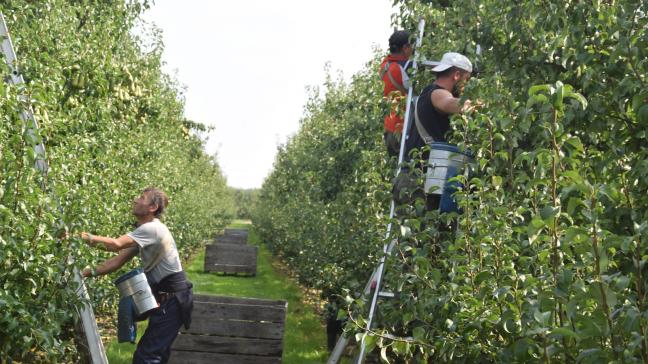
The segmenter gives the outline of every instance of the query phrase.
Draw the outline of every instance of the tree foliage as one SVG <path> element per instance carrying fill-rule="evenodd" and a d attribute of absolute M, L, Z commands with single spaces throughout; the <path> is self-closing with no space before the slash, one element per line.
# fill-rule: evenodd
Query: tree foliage
<path fill-rule="evenodd" d="M 419 54 L 428 59 L 439 59 L 445 51 L 460 51 L 475 61 L 482 72 L 468 84 L 466 95 L 486 103 L 479 113 L 453 118 L 453 141 L 476 155 L 475 172 L 457 196 L 464 214 L 452 216 L 421 212 L 419 204 L 403 208 L 408 214 L 393 222 L 398 245 L 388 260 L 387 289 L 396 292 L 398 299 L 381 302 L 375 331 L 368 333 L 370 346 L 380 347 L 384 360 L 399 359 L 414 362 L 648 362 L 646 287 L 648 185 L 646 175 L 648 160 L 645 146 L 648 106 L 648 19 L 645 1 L 484 1 L 422 2 L 402 0 L 393 21 L 400 26 L 413 30 L 421 17 L 426 20 L 426 36 Z M 379 214 L 388 208 L 379 197 L 390 188 L 383 183 L 390 172 L 378 169 L 379 178 L 358 180 L 378 166 L 380 157 L 368 162 L 362 156 L 379 154 L 379 111 L 363 115 L 365 129 L 353 128 L 359 122 L 349 112 L 359 103 L 374 111 L 381 102 L 378 86 L 360 86 L 329 94 L 318 103 L 327 106 L 307 115 L 299 133 L 282 149 L 274 170 L 263 189 L 265 239 L 298 268 L 313 267 L 312 275 L 327 278 L 325 266 L 311 263 L 315 258 L 341 267 L 338 284 L 327 296 L 346 295 L 350 304 L 349 329 L 360 332 L 368 308 L 353 280 L 367 277 L 387 222 Z M 329 123 L 315 123 L 332 115 L 344 115 L 335 126 L 348 134 L 328 135 Z M 363 232 L 344 236 L 345 252 L 329 234 L 329 230 Z M 456 234 L 438 228 L 440 220 L 457 219 Z M 319 163 L 316 182 L 309 180 L 303 166 Z M 319 185 L 342 186 L 331 195 L 317 194 Z M 433 76 L 427 70 L 417 75 L 418 85 L 429 83 Z M 363 140 L 375 141 L 356 150 L 341 147 Z M 313 156 L 300 151 L 316 147 L 329 154 Z M 344 165 L 322 163 L 347 154 Z M 347 211 L 346 219 L 330 215 L 330 211 Z M 370 77 L 378 72 L 372 67 L 361 74 Z M 348 196 L 350 190 L 376 192 Z M 478 43 L 485 52 L 477 57 Z"/>
<path fill-rule="evenodd" d="M 244 219 L 248 220 L 251 219 L 253 211 L 256 206 L 258 198 L 259 189 L 233 189 L 234 198 L 236 209 L 236 217 L 239 219 Z"/>
<path fill-rule="evenodd" d="M 382 86 L 371 70 L 379 65 L 374 61 L 368 70 L 355 76 L 350 84 L 328 77 L 325 87 L 325 97 L 315 88 L 306 107 L 306 114 L 301 123 L 300 132 L 278 151 L 273 172 L 264 183 L 253 219 L 255 226 L 271 249 L 291 264 L 298 274 L 301 282 L 321 290 L 328 301 L 335 316 L 342 301 L 341 291 L 346 287 L 358 290 L 374 265 L 383 233 L 384 207 L 387 200 L 389 187 L 383 174 L 385 163 L 380 146 L 382 142 L 380 133 L 382 116 L 387 106 L 375 101 Z"/>
<path fill-rule="evenodd" d="M 77 238 L 61 240 L 65 232 L 90 231 L 99 235 L 118 236 L 132 228 L 131 202 L 145 186 L 153 185 L 165 190 L 170 197 L 170 208 L 164 218 L 173 233 L 181 253 L 186 256 L 207 237 L 233 217 L 234 206 L 223 176 L 214 159 L 204 153 L 202 142 L 195 134 L 202 126 L 184 119 L 182 95 L 177 84 L 160 70 L 162 46 L 159 35 L 153 35 L 150 47 L 130 33 L 148 4 L 135 1 L 78 1 L 62 0 L 34 1 L 10 0 L 0 2 L 0 9 L 6 17 L 26 84 L 17 88 L 0 82 L 0 224 L 0 360 L 12 358 L 29 362 L 77 362 L 72 322 L 79 304 L 72 278 L 73 258 L 77 267 L 94 264 L 110 255 L 89 248 Z M 108 279 L 88 281 L 95 309 L 105 312 L 113 310 L 118 294 Z M 22 93 L 28 95 L 41 127 L 35 139 L 29 136 L 26 125 L 18 115 L 25 106 L 19 97 Z M 35 170 L 33 146 L 44 140 L 50 171 L 45 179 Z M 9 72 L 2 60 L 0 74 Z"/>

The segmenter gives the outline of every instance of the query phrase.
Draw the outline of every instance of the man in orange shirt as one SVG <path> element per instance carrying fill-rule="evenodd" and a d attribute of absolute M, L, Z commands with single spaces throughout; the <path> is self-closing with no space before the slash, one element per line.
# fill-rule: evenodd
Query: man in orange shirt
<path fill-rule="evenodd" d="M 400 30 L 395 32 L 390 36 L 389 41 L 390 54 L 384 59 L 380 67 L 380 76 L 384 84 L 383 96 L 391 103 L 390 112 L 384 119 L 384 138 L 389 156 L 399 156 L 401 135 L 404 122 L 403 118 L 404 110 L 401 104 L 402 99 L 407 96 L 409 85 L 409 78 L 406 72 L 411 65 L 410 58 L 413 52 L 413 49 L 409 39 L 410 37 L 408 31 Z"/>

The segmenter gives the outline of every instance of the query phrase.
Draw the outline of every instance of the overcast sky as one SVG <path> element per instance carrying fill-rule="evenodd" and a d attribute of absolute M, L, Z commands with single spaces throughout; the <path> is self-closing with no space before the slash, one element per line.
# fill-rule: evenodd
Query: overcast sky
<path fill-rule="evenodd" d="M 145 21 L 153 23 L 163 31 L 165 71 L 172 74 L 186 87 L 186 117 L 213 126 L 216 130 L 210 134 L 206 147 L 208 154 L 217 153 L 219 163 L 228 180 L 228 185 L 239 188 L 258 188 L 271 170 L 278 144 L 283 143 L 297 130 L 307 96 L 305 87 L 323 83 L 325 62 L 330 62 L 333 70 L 341 70 L 347 80 L 371 58 L 374 47 L 387 48 L 387 40 L 392 31 L 390 18 L 392 0 L 324 0 L 266 1 L 157 0 L 144 17 Z"/>

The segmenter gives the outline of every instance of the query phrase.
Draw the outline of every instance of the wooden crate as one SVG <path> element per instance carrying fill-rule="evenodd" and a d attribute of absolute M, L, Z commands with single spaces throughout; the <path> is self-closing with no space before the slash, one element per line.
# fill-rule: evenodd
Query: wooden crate
<path fill-rule="evenodd" d="M 206 245 L 204 268 L 204 272 L 235 273 L 240 273 L 256 275 L 257 265 L 257 258 L 258 248 L 257 246 L 238 244 L 230 244 L 221 243 Z"/>
<path fill-rule="evenodd" d="M 219 235 L 214 238 L 214 243 L 218 243 L 218 244 L 222 243 L 231 244 L 244 244 L 248 243 L 246 238 L 242 236 L 232 235 Z"/>
<path fill-rule="evenodd" d="M 224 235 L 227 236 L 236 236 L 243 237 L 247 242 L 248 234 L 248 230 L 246 229 L 234 229 L 226 228 L 224 231 Z"/>
<path fill-rule="evenodd" d="M 281 363 L 283 350 L 283 335 L 287 305 L 286 301 L 199 295 L 195 295 L 194 300 L 194 307 L 191 328 L 181 332 L 173 344 L 171 358 L 169 363 L 198 364 L 209 363 L 220 363 L 225 364 L 246 363 Z"/>

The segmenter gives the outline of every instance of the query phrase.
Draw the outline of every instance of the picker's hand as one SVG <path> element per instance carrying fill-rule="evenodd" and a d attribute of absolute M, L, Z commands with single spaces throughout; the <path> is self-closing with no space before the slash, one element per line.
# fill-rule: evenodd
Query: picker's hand
<path fill-rule="evenodd" d="M 484 105 L 483 101 L 478 99 L 476 100 L 465 100 L 463 108 L 462 113 L 465 114 L 471 113 L 483 107 Z"/>
<path fill-rule="evenodd" d="M 93 241 L 93 235 L 89 233 L 85 232 L 82 232 L 81 234 L 81 238 L 90 246 L 95 246 L 97 243 Z"/>
<path fill-rule="evenodd" d="M 92 277 L 94 272 L 93 271 L 92 269 L 88 268 L 84 268 L 81 274 L 83 278 L 85 278 Z"/>

